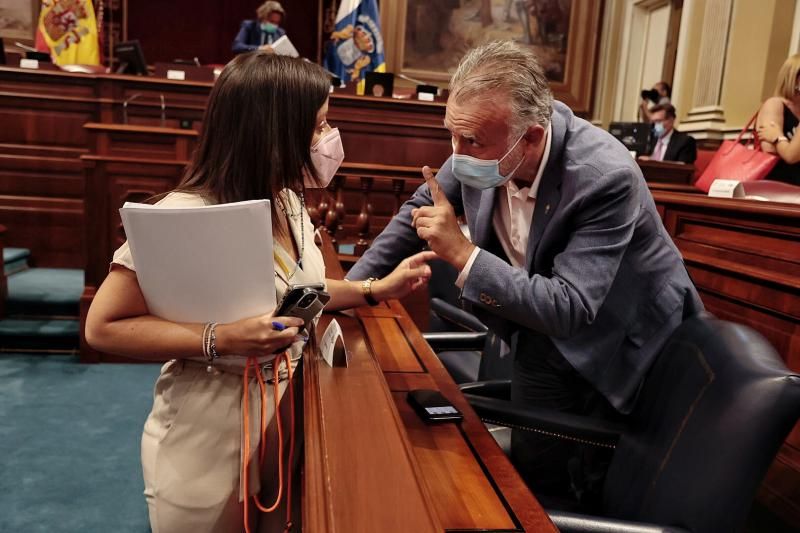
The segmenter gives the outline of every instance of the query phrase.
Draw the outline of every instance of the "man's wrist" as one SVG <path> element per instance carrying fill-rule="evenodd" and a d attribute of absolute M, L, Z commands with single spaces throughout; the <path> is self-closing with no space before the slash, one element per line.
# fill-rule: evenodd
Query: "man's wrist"
<path fill-rule="evenodd" d="M 476 247 L 473 243 L 469 242 L 468 246 L 464 247 L 460 253 L 454 258 L 453 265 L 459 272 L 463 271 L 468 262 Z"/>

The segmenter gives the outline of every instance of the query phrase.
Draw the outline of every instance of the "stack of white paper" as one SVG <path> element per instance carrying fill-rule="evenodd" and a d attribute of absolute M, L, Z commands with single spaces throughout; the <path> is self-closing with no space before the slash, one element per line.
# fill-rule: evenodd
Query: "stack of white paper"
<path fill-rule="evenodd" d="M 212 206 L 174 208 L 126 202 L 120 212 L 130 247 L 139 283 L 151 314 L 171 321 L 201 323 L 211 321 L 225 323 L 271 311 L 276 305 L 270 202 L 265 199 Z"/>
<path fill-rule="evenodd" d="M 293 44 L 286 35 L 283 35 L 270 45 L 275 53 L 279 55 L 284 55 L 294 57 L 299 57 L 299 54 Z"/>

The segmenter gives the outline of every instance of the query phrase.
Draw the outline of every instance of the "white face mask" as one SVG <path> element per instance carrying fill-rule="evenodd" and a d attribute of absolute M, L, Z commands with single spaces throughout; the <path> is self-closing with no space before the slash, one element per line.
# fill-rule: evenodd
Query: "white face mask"
<path fill-rule="evenodd" d="M 304 186 L 307 188 L 326 188 L 333 178 L 344 160 L 344 153 L 340 133 L 338 128 L 333 128 L 320 139 L 311 149 L 311 158 L 317 173 L 318 180 L 314 180 L 311 176 L 306 175 L 304 179 Z"/>
<path fill-rule="evenodd" d="M 500 159 L 488 160 L 479 159 L 471 156 L 454 153 L 451 160 L 453 174 L 460 182 L 471 187 L 484 190 L 501 186 L 508 182 L 523 162 L 524 158 L 521 158 L 519 163 L 505 176 L 500 174 L 499 167 L 500 162 L 508 156 L 520 142 L 526 133 L 524 132 L 511 147 Z"/>

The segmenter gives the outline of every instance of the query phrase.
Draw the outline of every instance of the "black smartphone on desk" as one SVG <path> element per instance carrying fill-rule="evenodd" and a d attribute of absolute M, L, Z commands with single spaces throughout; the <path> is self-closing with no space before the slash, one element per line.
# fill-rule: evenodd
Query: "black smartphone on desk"
<path fill-rule="evenodd" d="M 303 285 L 293 285 L 288 288 L 275 313 L 274 316 L 289 316 L 303 319 L 306 330 L 309 323 L 317 316 L 321 313 L 324 307 L 330 299 L 330 295 L 325 291 L 323 284 L 305 284 Z"/>
<path fill-rule="evenodd" d="M 438 391 L 425 389 L 409 391 L 407 398 L 409 403 L 423 420 L 428 423 L 459 422 L 464 418 L 461 412 Z"/>

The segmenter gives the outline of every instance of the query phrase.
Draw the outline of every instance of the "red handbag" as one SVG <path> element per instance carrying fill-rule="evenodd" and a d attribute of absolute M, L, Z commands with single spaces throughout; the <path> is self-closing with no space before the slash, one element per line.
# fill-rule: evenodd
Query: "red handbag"
<path fill-rule="evenodd" d="M 744 134 L 754 123 L 759 113 L 756 113 L 744 127 L 735 141 L 727 140 L 723 142 L 702 174 L 693 185 L 707 193 L 715 179 L 727 179 L 741 181 L 752 181 L 764 179 L 768 175 L 778 162 L 779 156 L 762 151 L 760 142 L 755 128 L 753 128 L 753 136 L 747 144 L 741 144 L 740 141 Z"/>

